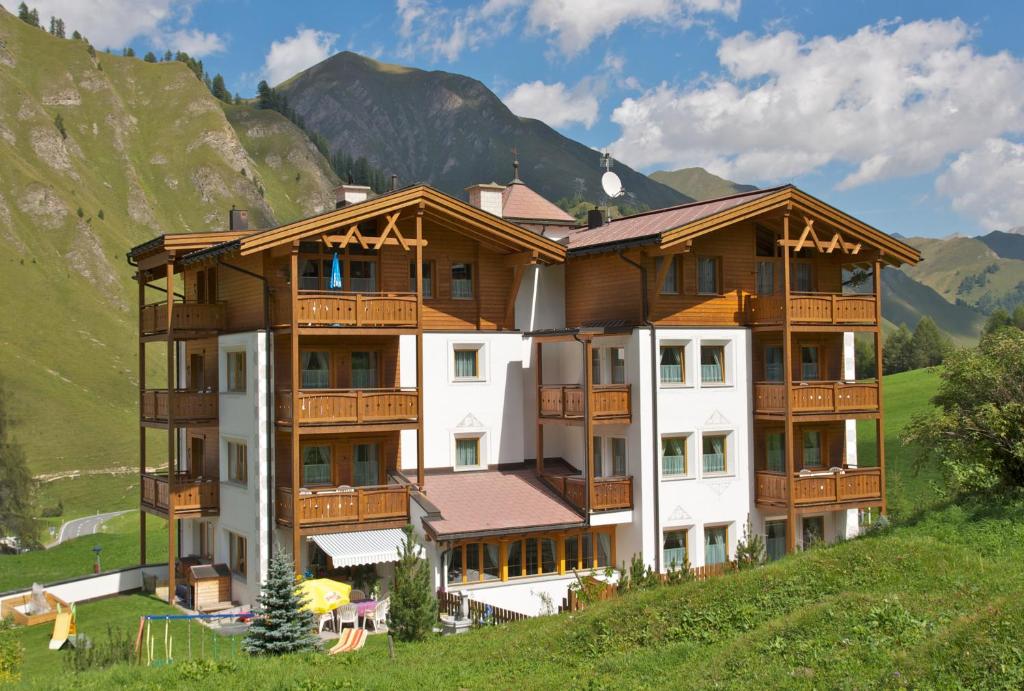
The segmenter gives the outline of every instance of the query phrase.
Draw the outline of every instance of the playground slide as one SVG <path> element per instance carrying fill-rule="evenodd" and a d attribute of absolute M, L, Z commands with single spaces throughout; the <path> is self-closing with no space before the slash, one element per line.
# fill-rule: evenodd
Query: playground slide
<path fill-rule="evenodd" d="M 75 633 L 75 623 L 72 611 L 60 611 L 57 615 L 51 640 L 49 644 L 49 649 L 54 650 L 59 650 L 67 641 L 70 636 Z"/>

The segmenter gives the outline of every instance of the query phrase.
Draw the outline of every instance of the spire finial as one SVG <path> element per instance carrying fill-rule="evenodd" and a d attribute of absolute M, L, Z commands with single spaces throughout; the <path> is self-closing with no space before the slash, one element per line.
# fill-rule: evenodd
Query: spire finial
<path fill-rule="evenodd" d="M 512 150 L 513 157 L 513 178 L 512 182 L 520 182 L 519 175 L 519 164 L 517 148 L 513 146 Z"/>

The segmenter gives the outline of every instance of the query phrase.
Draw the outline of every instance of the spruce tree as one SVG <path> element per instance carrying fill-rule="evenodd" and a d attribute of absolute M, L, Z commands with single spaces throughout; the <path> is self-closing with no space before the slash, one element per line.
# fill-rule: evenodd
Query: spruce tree
<path fill-rule="evenodd" d="M 275 655 L 312 650 L 319 644 L 313 630 L 315 625 L 313 612 L 301 609 L 303 601 L 297 589 L 298 582 L 294 574 L 292 560 L 282 552 L 277 552 L 270 560 L 267 579 L 263 585 L 254 612 L 254 618 L 242 645 L 248 653 L 254 655 Z"/>
<path fill-rule="evenodd" d="M 144 55 L 144 61 L 150 63 L 156 63 L 157 59 L 156 55 L 151 50 Z"/>
<path fill-rule="evenodd" d="M 891 374 L 906 371 L 912 368 L 911 361 L 911 346 L 912 334 L 905 324 L 901 324 L 897 331 L 891 333 L 885 342 L 883 349 L 883 374 Z"/>
<path fill-rule="evenodd" d="M 224 77 L 218 73 L 213 78 L 211 84 L 211 91 L 214 97 L 224 102 L 228 103 L 232 102 L 231 94 L 226 87 Z"/>
<path fill-rule="evenodd" d="M 18 7 L 18 17 L 22 22 L 30 23 L 31 16 L 30 15 L 30 10 L 25 2 L 21 2 Z"/>
<path fill-rule="evenodd" d="M 421 640 L 431 633 L 438 614 L 437 602 L 431 587 L 430 569 L 427 561 L 421 558 L 418 542 L 413 532 L 412 526 L 406 526 L 404 530 L 406 537 L 405 541 L 398 550 L 399 559 L 396 565 L 390 595 L 390 605 L 388 619 L 388 627 L 401 641 L 410 641 Z"/>
<path fill-rule="evenodd" d="M 0 536 L 13 536 L 18 538 L 23 546 L 33 547 L 38 543 L 39 524 L 34 517 L 34 505 L 35 483 L 28 468 L 24 451 L 11 435 L 12 421 L 7 406 L 8 399 L 0 381 Z"/>

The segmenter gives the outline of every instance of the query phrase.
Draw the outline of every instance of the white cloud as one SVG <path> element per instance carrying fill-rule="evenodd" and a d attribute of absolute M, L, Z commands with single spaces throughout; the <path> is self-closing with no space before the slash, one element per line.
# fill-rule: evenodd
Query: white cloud
<path fill-rule="evenodd" d="M 273 41 L 265 59 L 263 69 L 263 74 L 271 85 L 276 85 L 296 74 L 324 60 L 332 54 L 334 46 L 338 38 L 337 34 L 311 29 L 299 29 L 296 34 L 280 41 Z"/>
<path fill-rule="evenodd" d="M 553 47 L 567 57 L 575 56 L 588 47 L 598 37 L 609 36 L 626 23 L 646 23 L 682 28 L 690 26 L 699 15 L 720 14 L 735 19 L 739 12 L 740 0 L 490 0 L 461 9 L 449 9 L 429 0 L 396 0 L 396 10 L 399 18 L 400 54 L 410 57 L 418 53 L 425 53 L 436 59 L 456 60 L 465 50 L 474 50 L 482 44 L 505 35 L 521 25 L 525 32 L 548 37 Z"/>
<path fill-rule="evenodd" d="M 596 122 L 598 114 L 598 99 L 592 94 L 584 92 L 580 89 L 569 89 L 561 82 L 546 84 L 538 80 L 521 84 L 503 98 L 506 105 L 519 116 L 539 119 L 552 127 L 560 127 L 572 123 L 580 123 L 589 129 Z"/>
<path fill-rule="evenodd" d="M 1001 138 L 991 138 L 982 143 L 979 147 L 962 153 L 936 181 L 936 188 L 938 192 L 951 198 L 954 209 L 973 218 L 987 229 L 1006 229 L 1024 225 L 1024 145 Z"/>
<path fill-rule="evenodd" d="M 42 25 L 48 26 L 50 16 L 63 18 L 69 35 L 76 30 L 89 39 L 92 44 L 102 49 L 110 48 L 117 49 L 128 46 L 134 38 L 147 37 L 157 47 L 188 52 L 195 58 L 225 50 L 224 39 L 216 34 L 182 28 L 191 21 L 193 6 L 197 0 L 34 0 L 30 5 L 39 11 Z"/>
<path fill-rule="evenodd" d="M 840 185 L 845 188 L 895 176 L 928 172 L 939 168 L 945 159 L 995 136 L 1024 130 L 1024 101 L 1013 96 L 1024 92 L 1024 62 L 1010 54 L 981 55 L 972 47 L 973 31 L 960 20 L 872 24 L 845 38 L 827 36 L 806 40 L 788 30 L 757 38 L 746 32 L 722 42 L 717 53 L 725 74 L 683 87 L 664 84 L 636 98 L 625 99 L 611 117 L 622 129 L 621 137 L 610 146 L 615 156 L 635 167 L 702 165 L 736 180 L 766 181 L 806 174 L 834 161 L 854 168 Z"/>

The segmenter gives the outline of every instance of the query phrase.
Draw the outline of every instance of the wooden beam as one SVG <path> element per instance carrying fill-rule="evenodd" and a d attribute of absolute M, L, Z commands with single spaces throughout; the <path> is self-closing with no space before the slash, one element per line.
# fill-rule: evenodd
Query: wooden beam
<path fill-rule="evenodd" d="M 662 262 L 656 273 L 655 280 L 655 284 L 649 300 L 649 310 L 651 314 L 654 314 L 661 297 L 663 284 L 668 271 L 677 260 L 677 254 L 665 254 L 661 256 Z M 676 278 L 681 278 L 678 273 Z"/>
<path fill-rule="evenodd" d="M 291 408 L 293 417 L 293 423 L 290 433 L 291 487 L 293 500 L 292 540 L 293 566 L 296 575 L 301 575 L 303 571 L 301 564 L 301 520 L 297 519 L 299 508 L 300 486 L 300 424 L 293 424 L 299 414 L 300 364 L 298 318 L 298 292 L 299 272 L 298 267 L 299 245 L 297 239 L 292 246 L 290 261 L 290 291 L 291 311 L 290 318 L 291 324 L 289 361 L 290 367 Z M 359 231 L 354 225 L 352 230 Z"/>
<path fill-rule="evenodd" d="M 879 415 L 876 421 L 876 443 L 877 463 L 880 470 L 881 513 L 887 513 L 886 479 L 886 473 L 884 435 L 883 378 L 883 348 L 881 326 L 882 320 L 881 297 L 881 273 L 882 267 L 881 262 L 875 260 L 873 281 L 876 301 L 876 322 L 879 328 L 875 331 L 874 338 L 876 365 L 876 371 L 877 393 L 879 405 Z"/>
<path fill-rule="evenodd" d="M 543 382 L 542 342 L 535 340 L 534 347 L 535 357 L 534 366 L 536 373 L 536 384 L 535 389 L 538 396 L 536 414 L 537 419 L 536 430 L 536 457 L 535 468 L 538 475 L 543 475 L 545 470 L 544 457 L 544 427 L 540 420 L 540 392 Z"/>
<path fill-rule="evenodd" d="M 788 244 L 790 233 L 790 219 L 791 211 L 787 208 L 784 214 L 783 225 L 783 238 L 787 243 L 783 250 L 783 284 L 784 302 L 783 347 L 784 382 L 786 394 L 785 399 L 785 421 L 784 442 L 785 464 L 787 481 L 786 500 L 787 513 L 786 534 L 786 552 L 793 553 L 796 549 L 796 516 L 793 478 L 795 466 L 794 451 L 794 423 L 791 396 L 787 393 L 792 390 L 792 342 L 790 298 L 791 291 L 790 280 L 791 256 Z"/>
<path fill-rule="evenodd" d="M 373 245 L 377 248 L 384 246 L 401 246 L 407 250 L 415 246 L 426 246 L 429 244 L 426 239 L 419 241 L 403 238 L 401 242 L 398 238 L 375 236 L 360 236 L 362 240 L 368 245 Z M 343 236 L 339 235 L 326 235 L 320 237 L 329 248 L 342 249 L 349 244 L 348 235 Z"/>
<path fill-rule="evenodd" d="M 140 339 L 138 345 L 138 372 L 139 390 L 138 405 L 140 419 L 143 411 L 143 392 L 146 386 L 146 371 L 145 342 Z M 140 507 L 143 499 L 142 475 L 146 472 L 146 427 L 140 424 L 139 433 L 139 457 Z M 147 556 L 146 537 L 146 512 L 140 510 L 140 564 L 145 565 Z M 145 291 L 146 283 L 144 278 L 140 275 L 138 279 L 139 292 L 138 297 L 138 321 L 139 335 L 142 336 L 142 314 L 145 303 Z"/>
<path fill-rule="evenodd" d="M 422 201 L 416 211 L 415 226 L 416 231 L 415 244 L 417 312 L 416 351 L 417 403 L 418 407 L 417 430 L 417 483 L 421 490 L 425 483 L 425 469 L 424 452 L 425 448 L 424 431 L 423 389 L 424 379 L 423 354 L 423 330 L 422 326 L 423 300 L 423 265 L 422 248 L 424 244 L 423 237 L 423 221 L 424 205 Z"/>
<path fill-rule="evenodd" d="M 397 225 L 397 221 L 400 215 L 400 211 L 389 215 L 385 215 L 386 223 L 385 228 L 375 243 L 375 249 L 380 250 L 393 231 L 395 238 L 405 251 L 409 251 L 409 246 L 399 232 Z"/>
<path fill-rule="evenodd" d="M 173 316 L 174 300 L 174 255 L 170 253 L 166 267 L 166 286 L 168 298 L 166 302 L 166 316 L 167 332 L 166 336 L 167 382 L 167 402 L 168 458 L 168 502 L 167 515 L 168 537 L 168 603 L 173 605 L 175 601 L 175 576 L 177 549 L 175 518 L 175 477 L 176 465 L 175 461 L 177 434 L 174 425 L 174 410 L 176 383 L 175 363 L 177 354 L 175 349 Z"/>
<path fill-rule="evenodd" d="M 511 268 L 538 263 L 538 253 L 534 250 L 529 250 L 506 255 L 500 260 L 505 267 Z"/>
<path fill-rule="evenodd" d="M 515 314 L 515 305 L 523 277 L 525 273 L 526 265 L 520 264 L 513 267 L 513 276 L 507 300 L 503 323 L 506 330 L 514 330 L 515 326 L 514 320 Z"/>
<path fill-rule="evenodd" d="M 584 345 L 584 361 L 583 365 L 584 375 L 584 422 L 583 426 L 585 437 L 585 447 L 586 451 L 585 460 L 587 485 L 586 490 L 586 514 L 589 515 L 595 502 L 594 489 L 594 475 L 595 471 L 594 456 L 593 433 L 593 385 L 592 368 L 593 344 L 591 340 L 585 340 Z"/>

